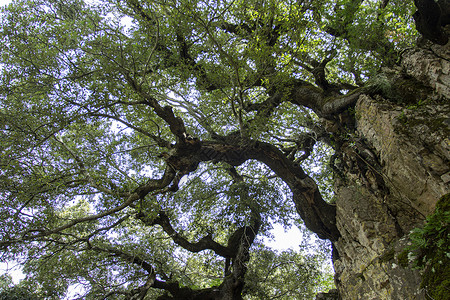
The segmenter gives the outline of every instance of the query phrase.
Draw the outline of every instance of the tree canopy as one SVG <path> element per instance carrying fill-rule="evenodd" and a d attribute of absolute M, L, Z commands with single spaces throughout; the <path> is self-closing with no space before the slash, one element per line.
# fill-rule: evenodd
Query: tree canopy
<path fill-rule="evenodd" d="M 322 272 L 323 256 L 306 250 L 300 253 L 289 251 L 277 252 L 265 246 L 263 236 L 268 236 L 272 225 L 278 223 L 287 226 L 302 223 L 322 239 L 333 241 L 339 239 L 331 190 L 333 151 L 341 141 L 347 123 L 342 119 L 362 92 L 373 92 L 371 81 L 382 67 L 395 64 L 399 52 L 414 43 L 416 33 L 412 21 L 413 1 L 311 0 L 259 0 L 211 1 L 193 0 L 129 1 L 34 0 L 13 2 L 1 10 L 0 59 L 0 188 L 2 207 L 0 214 L 0 245 L 2 261 L 20 261 L 27 278 L 21 285 L 33 288 L 40 298 L 58 299 L 66 294 L 70 285 L 77 285 L 88 299 L 311 299 L 317 291 L 330 288 L 330 276 Z"/>

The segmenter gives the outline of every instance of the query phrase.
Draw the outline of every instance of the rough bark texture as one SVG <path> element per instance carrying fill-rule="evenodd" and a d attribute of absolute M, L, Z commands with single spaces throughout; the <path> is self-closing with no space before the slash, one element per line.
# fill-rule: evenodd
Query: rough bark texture
<path fill-rule="evenodd" d="M 337 285 L 341 299 L 425 299 L 426 288 L 420 288 L 422 280 L 421 275 L 418 271 L 400 266 L 398 256 L 407 244 L 407 235 L 411 229 L 422 224 L 426 216 L 433 212 L 435 206 L 440 197 L 450 192 L 450 95 L 450 64 L 449 45 L 445 46 L 434 45 L 431 49 L 417 49 L 408 51 L 403 55 L 402 68 L 396 74 L 407 74 L 433 89 L 431 97 L 435 99 L 433 103 L 413 106 L 399 105 L 380 96 L 360 95 L 355 108 L 356 129 L 352 141 L 342 145 L 338 152 L 342 177 L 336 181 L 337 206 L 337 226 L 341 236 L 334 244 L 334 261 Z"/>

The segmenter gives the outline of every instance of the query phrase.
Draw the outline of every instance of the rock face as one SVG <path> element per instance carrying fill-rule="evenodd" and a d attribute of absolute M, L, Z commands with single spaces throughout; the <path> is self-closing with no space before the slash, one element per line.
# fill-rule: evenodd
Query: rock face
<path fill-rule="evenodd" d="M 399 257 L 408 241 L 407 236 L 410 230 L 422 224 L 426 216 L 432 213 L 440 196 L 450 193 L 450 88 L 448 45 L 439 49 L 439 55 L 431 50 L 412 50 L 403 61 L 403 72 L 434 89 L 433 97 L 436 101 L 407 107 L 398 105 L 376 96 L 372 97 L 364 95 L 360 97 L 355 108 L 356 128 L 353 140 L 341 148 L 341 166 L 345 178 L 336 181 L 337 225 L 342 237 L 334 244 L 335 253 L 334 262 L 336 274 L 336 282 L 342 299 L 425 299 L 426 288 L 420 288 L 422 280 L 420 273 L 401 263 Z"/>

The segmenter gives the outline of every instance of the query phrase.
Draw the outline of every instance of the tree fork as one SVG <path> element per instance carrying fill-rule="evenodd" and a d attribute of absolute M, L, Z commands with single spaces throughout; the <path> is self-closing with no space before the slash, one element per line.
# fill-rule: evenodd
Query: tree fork
<path fill-rule="evenodd" d="M 336 216 L 336 210 L 335 206 L 324 201 L 319 190 L 317 185 L 313 179 L 305 173 L 301 166 L 288 159 L 284 153 L 273 145 L 264 142 L 256 141 L 247 141 L 244 146 L 240 142 L 232 141 L 225 136 L 225 141 L 207 141 L 203 142 L 199 140 L 195 141 L 195 146 L 178 145 L 176 150 L 171 154 L 167 154 L 166 161 L 170 163 L 172 167 L 183 174 L 186 174 L 195 170 L 200 162 L 212 161 L 215 162 L 222 161 L 234 166 L 242 165 L 247 159 L 255 159 L 265 164 L 275 172 L 290 188 L 293 194 L 293 200 L 297 210 L 308 228 L 317 234 L 320 238 L 334 241 L 339 238 L 339 232 L 337 229 L 335 220 Z"/>

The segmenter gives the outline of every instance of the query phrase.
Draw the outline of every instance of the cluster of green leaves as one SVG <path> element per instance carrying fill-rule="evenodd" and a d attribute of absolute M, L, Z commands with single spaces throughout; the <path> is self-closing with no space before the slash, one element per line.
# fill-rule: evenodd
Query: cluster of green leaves
<path fill-rule="evenodd" d="M 262 249 L 253 252 L 252 257 L 247 275 L 247 283 L 245 293 L 249 293 L 247 299 L 313 299 L 318 292 L 333 288 L 332 280 L 333 274 L 330 269 L 326 270 L 321 269 L 322 264 L 327 262 L 321 255 L 313 254 L 308 254 L 305 252 L 296 252 L 292 250 L 283 251 L 279 253 Z M 293 281 L 292 278 L 302 278 L 302 281 Z"/>
<path fill-rule="evenodd" d="M 14 285 L 12 278 L 9 274 L 4 274 L 0 276 L 0 299 L 3 300 L 36 300 L 40 298 L 35 294 L 22 285 Z"/>
<path fill-rule="evenodd" d="M 300 227 L 302 238 L 299 245 L 299 251 L 295 251 L 291 249 L 280 251 L 259 247 L 253 252 L 249 265 L 249 270 L 246 276 L 247 289 L 246 287 L 247 299 L 314 299 L 316 294 L 334 288 L 334 271 L 330 261 L 331 249 L 329 242 L 312 237 L 305 227 Z M 292 281 L 291 278 L 302 278 L 305 280 Z"/>

